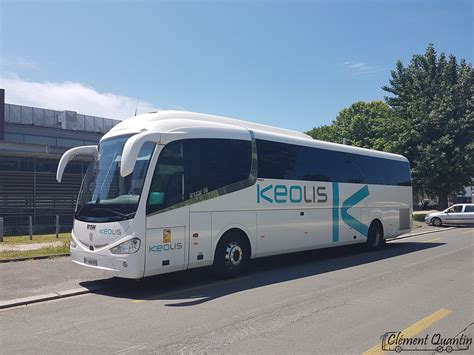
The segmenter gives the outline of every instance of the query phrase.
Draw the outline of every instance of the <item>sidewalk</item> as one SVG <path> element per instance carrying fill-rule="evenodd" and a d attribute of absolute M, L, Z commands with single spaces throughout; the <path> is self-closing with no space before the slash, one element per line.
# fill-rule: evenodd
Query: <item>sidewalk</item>
<path fill-rule="evenodd" d="M 100 280 L 104 280 L 104 284 L 111 282 L 113 278 L 107 272 L 79 266 L 73 263 L 69 257 L 58 257 L 55 258 L 4 263 L 0 263 L 0 302 L 10 300 L 53 293 L 67 290 L 76 289 L 81 287 L 81 283 Z"/>
<path fill-rule="evenodd" d="M 52 299 L 57 298 L 64 294 L 69 295 L 88 293 L 90 288 L 99 289 L 111 288 L 120 284 L 120 279 L 114 278 L 108 273 L 104 271 L 82 267 L 73 263 L 68 256 L 47 259 L 0 263 L 0 308 L 6 308 L 12 301 L 30 297 L 29 301 L 17 302 L 20 304 L 26 304 L 36 302 L 40 300 Z M 433 227 L 420 222 L 414 222 L 413 229 L 411 233 L 400 236 L 397 239 L 407 238 L 412 236 L 448 230 L 450 228 L 442 227 Z"/>
<path fill-rule="evenodd" d="M 411 232 L 406 235 L 403 235 L 396 238 L 400 238 L 412 235 L 417 235 L 421 233 L 427 233 L 437 231 L 442 231 L 449 227 L 444 226 L 442 227 L 437 227 L 430 225 L 426 224 L 425 222 L 417 221 L 413 221 L 412 229 Z"/>

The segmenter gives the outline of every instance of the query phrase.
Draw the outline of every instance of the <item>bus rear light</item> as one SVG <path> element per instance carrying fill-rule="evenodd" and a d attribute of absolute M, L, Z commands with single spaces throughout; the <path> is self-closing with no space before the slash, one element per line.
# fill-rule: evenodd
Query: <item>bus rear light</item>
<path fill-rule="evenodd" d="M 138 251 L 140 246 L 140 239 L 137 238 L 133 238 L 118 245 L 110 249 L 110 252 L 114 254 L 130 254 L 134 253 Z"/>

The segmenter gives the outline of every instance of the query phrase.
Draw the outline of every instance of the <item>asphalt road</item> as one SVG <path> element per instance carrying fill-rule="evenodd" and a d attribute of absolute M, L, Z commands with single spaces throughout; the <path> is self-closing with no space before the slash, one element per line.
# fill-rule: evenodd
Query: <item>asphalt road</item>
<path fill-rule="evenodd" d="M 204 269 L 145 279 L 141 282 L 115 280 L 115 289 L 0 311 L 0 353 L 214 353 L 266 353 L 271 354 L 306 353 L 362 353 L 366 351 L 380 352 L 380 336 L 386 332 L 403 330 L 405 334 L 423 336 L 438 333 L 445 337 L 453 337 L 467 327 L 463 334 L 472 338 L 474 317 L 474 261 L 473 254 L 474 228 L 460 228 L 387 243 L 386 249 L 366 254 L 354 248 L 338 248 L 256 260 L 246 275 L 234 280 L 217 281 Z M 102 281 L 82 282 L 85 287 Z"/>

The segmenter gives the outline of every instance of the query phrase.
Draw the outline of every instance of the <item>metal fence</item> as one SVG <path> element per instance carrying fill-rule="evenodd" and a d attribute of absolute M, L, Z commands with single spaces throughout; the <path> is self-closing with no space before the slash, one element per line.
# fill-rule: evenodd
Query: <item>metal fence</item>
<path fill-rule="evenodd" d="M 29 217 L 31 216 L 32 224 L 36 233 L 54 233 L 57 214 L 61 221 L 60 231 L 70 229 L 72 225 L 75 206 L 83 175 L 79 173 L 73 174 L 65 174 L 61 184 L 56 182 L 54 173 L 50 172 L 20 171 L 0 171 L 0 215 L 4 222 L 4 235 L 11 235 L 27 234 L 29 230 Z"/>
<path fill-rule="evenodd" d="M 57 239 L 62 231 L 68 231 L 72 228 L 69 224 L 63 225 L 61 223 L 61 219 L 59 215 L 55 215 L 54 233 Z M 32 216 L 28 216 L 28 231 L 29 239 L 32 240 L 35 234 L 44 234 L 35 230 L 35 226 L 33 224 L 33 220 Z M 15 235 L 5 235 L 4 222 L 3 217 L 0 217 L 0 242 L 3 242 L 5 236 L 10 237 L 15 237 Z"/>

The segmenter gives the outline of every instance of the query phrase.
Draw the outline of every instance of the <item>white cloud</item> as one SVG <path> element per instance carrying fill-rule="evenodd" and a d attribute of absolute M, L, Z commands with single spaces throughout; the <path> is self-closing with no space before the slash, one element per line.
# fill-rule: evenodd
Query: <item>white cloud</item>
<path fill-rule="evenodd" d="M 347 61 L 343 63 L 345 67 L 349 69 L 351 71 L 356 74 L 372 74 L 377 72 L 384 71 L 385 69 L 379 66 L 373 65 L 369 65 L 368 63 L 364 62 L 359 62 Z"/>
<path fill-rule="evenodd" d="M 5 101 L 8 103 L 53 109 L 58 110 L 69 110 L 84 114 L 92 115 L 109 118 L 123 119 L 134 115 L 137 102 L 136 98 L 129 97 L 106 92 L 102 93 L 97 91 L 93 87 L 80 83 L 67 81 L 63 82 L 36 82 L 23 79 L 13 73 L 4 75 L 0 75 L 0 86 L 5 88 Z M 137 113 L 151 112 L 160 110 L 156 106 L 151 103 L 139 100 Z"/>

